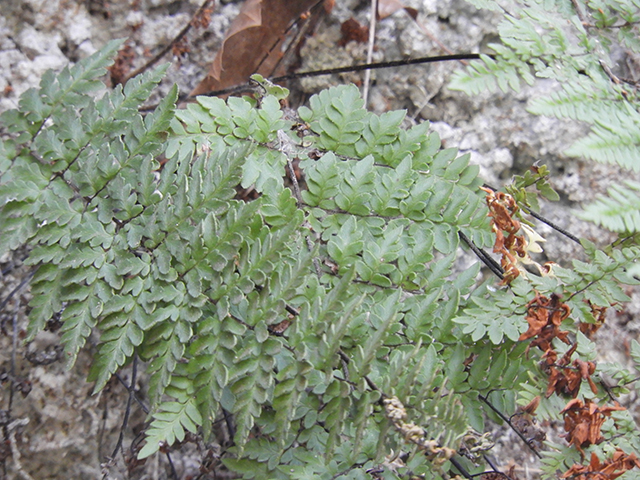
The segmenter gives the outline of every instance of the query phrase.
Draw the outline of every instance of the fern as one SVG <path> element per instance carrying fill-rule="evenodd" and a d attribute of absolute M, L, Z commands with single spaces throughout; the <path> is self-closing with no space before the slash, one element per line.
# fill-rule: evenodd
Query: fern
<path fill-rule="evenodd" d="M 596 219 L 595 222 L 612 231 L 623 233 L 624 232 L 637 232 L 637 225 L 640 225 L 640 197 L 637 192 L 640 191 L 640 183 L 629 181 L 624 182 L 625 187 L 618 185 L 613 185 L 608 191 L 609 197 L 602 196 L 593 203 L 587 206 L 580 216 L 586 219 Z"/>
<path fill-rule="evenodd" d="M 640 258 L 637 247 L 602 252 L 585 243 L 591 262 L 557 269 L 556 276 L 518 278 L 509 289 L 475 285 L 480 265 L 452 275 L 462 233 L 483 248 L 494 244 L 477 168 L 454 149 L 441 149 L 439 137 L 424 124 L 401 130 L 404 111 L 378 116 L 366 111 L 355 86 L 339 87 L 320 93 L 299 109 L 300 123 L 285 120 L 277 97 L 218 99 L 200 97 L 184 110 L 175 111 L 176 91 L 174 87 L 153 113 L 142 116 L 137 109 L 163 75 L 164 66 L 96 99 L 88 94 L 107 62 L 103 51 L 25 95 L 18 109 L 1 116 L 9 131 L 0 148 L 0 224 L 7 233 L 4 252 L 25 243 L 31 248 L 27 263 L 35 268 L 28 336 L 32 340 L 56 312 L 62 314 L 62 337 L 69 368 L 94 331 L 99 334 L 89 378 L 98 391 L 135 356 L 146 362 L 152 408 L 146 443 L 138 455 L 143 458 L 186 438 L 187 431 L 211 439 L 215 419 L 223 410 L 235 420 L 234 444 L 222 459 L 228 467 L 247 478 L 362 478 L 370 469 L 384 469 L 388 478 L 425 474 L 443 478 L 451 468 L 448 461 L 484 430 L 485 415 L 501 420 L 482 407 L 485 397 L 506 412 L 514 413 L 517 391 L 545 391 L 544 379 L 519 336 L 528 328 L 524 315 L 533 295 L 563 294 L 578 320 L 594 320 L 585 303 L 605 307 L 627 299 L 617 282 L 635 283 L 624 267 Z M 306 186 L 300 194 L 286 186 L 285 167 L 296 155 Z M 391 452 L 405 452 L 407 461 L 394 472 L 384 464 Z M 252 187 L 259 195 L 252 201 L 240 200 L 237 192 Z M 592 347 L 579 335 L 581 356 L 592 358 Z M 403 417 L 393 416 L 389 405 L 402 405 Z M 514 189 L 525 189 L 526 177 Z"/>
<path fill-rule="evenodd" d="M 621 2 L 613 0 L 598 2 L 575 3 L 568 0 L 549 2 L 540 0 L 533 2 L 514 1 L 498 28 L 502 44 L 489 45 L 496 53 L 472 62 L 466 70 L 457 72 L 452 79 L 450 88 L 464 91 L 471 95 L 497 88 L 519 90 L 520 78 L 532 85 L 534 77 L 555 79 L 561 83 L 561 90 L 548 96 L 532 99 L 528 107 L 531 113 L 583 121 L 591 127 L 591 133 L 587 137 L 577 140 L 564 151 L 566 155 L 615 165 L 637 172 L 640 164 L 640 138 L 638 134 L 638 97 L 636 92 L 613 74 L 612 52 L 621 47 L 636 53 L 640 52 L 637 21 L 640 16 L 640 6 L 635 2 Z M 621 194 L 634 205 L 640 201 L 634 189 L 626 189 L 620 186 L 610 192 L 618 197 L 599 201 L 585 209 L 581 216 L 619 232 L 623 224 L 626 231 L 633 233 L 640 229 L 640 218 L 623 211 L 602 208 L 605 203 L 616 204 Z"/>
<path fill-rule="evenodd" d="M 626 169 L 636 172 L 640 170 L 640 152 L 637 147 L 640 142 L 638 131 L 640 126 L 638 113 L 627 105 L 626 112 L 616 112 L 616 117 L 608 117 L 608 120 L 597 120 L 591 134 L 585 138 L 578 141 L 567 150 L 568 155 L 585 157 L 603 163 L 617 164 Z"/>

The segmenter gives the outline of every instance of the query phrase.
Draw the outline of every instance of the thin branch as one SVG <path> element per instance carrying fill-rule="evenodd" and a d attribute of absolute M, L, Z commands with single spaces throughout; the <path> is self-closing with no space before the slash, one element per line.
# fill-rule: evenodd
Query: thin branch
<path fill-rule="evenodd" d="M 344 470 L 339 472 L 335 474 L 331 477 L 331 480 L 334 480 L 344 475 L 357 468 L 361 468 L 364 464 L 354 464 Z"/>
<path fill-rule="evenodd" d="M 521 439 L 527 446 L 538 458 L 542 458 L 542 455 L 538 452 L 524 435 L 515 427 L 511 421 L 511 419 L 507 417 L 490 402 L 487 397 L 486 397 L 478 393 L 478 398 L 481 400 L 495 413 L 505 422 L 509 425 L 509 426 Z"/>
<path fill-rule="evenodd" d="M 137 372 L 137 356 L 134 352 L 134 355 L 132 364 L 132 368 L 131 381 L 129 386 L 127 389 L 129 393 L 124 416 L 119 435 L 116 445 L 111 456 L 111 459 L 115 459 L 118 453 L 121 449 L 124 438 L 124 433 L 127 427 L 130 415 L 131 410 L 131 406 L 134 395 L 134 389 L 136 380 Z"/>
<path fill-rule="evenodd" d="M 270 81 L 274 82 L 334 74 L 395 67 L 439 62 L 446 61 L 453 61 L 479 59 L 481 54 L 469 53 L 464 54 L 446 55 L 399 60 L 387 62 L 378 62 L 342 67 L 302 72 L 295 73 L 269 78 Z M 256 88 L 251 83 L 248 83 L 206 93 L 205 96 L 213 96 L 231 94 L 252 91 Z M 186 96 L 180 100 L 183 100 L 191 97 Z"/>
<path fill-rule="evenodd" d="M 466 478 L 471 480 L 473 476 L 469 473 L 455 457 L 453 457 L 449 459 L 450 463 Z"/>
<path fill-rule="evenodd" d="M 97 442 L 98 458 L 102 458 L 103 443 L 104 437 L 106 430 L 106 423 L 108 416 L 108 403 L 106 395 L 100 396 L 100 400 L 104 400 L 104 406 L 102 414 L 102 420 L 101 425 L 98 431 L 97 438 Z"/>
<path fill-rule="evenodd" d="M 130 394 L 136 402 L 141 408 L 145 414 L 148 414 L 150 410 L 138 397 L 134 391 L 126 384 L 120 375 L 117 372 L 113 374 L 119 382 L 128 390 Z"/>
<path fill-rule="evenodd" d="M 364 375 L 364 379 L 367 384 L 371 390 L 378 391 L 381 395 L 380 401 L 389 397 L 366 375 Z M 349 365 L 350 359 L 340 348 L 337 353 L 342 361 Z"/>
<path fill-rule="evenodd" d="M 536 212 L 525 206 L 520 207 L 528 214 L 532 216 L 540 221 L 544 223 L 573 241 L 581 245 L 579 238 L 578 238 L 569 232 Z"/>
<path fill-rule="evenodd" d="M 287 167 L 289 175 L 293 188 L 293 192 L 297 202 L 297 207 L 300 208 L 304 204 L 302 198 L 299 184 L 291 158 L 291 157 L 295 156 L 295 148 L 287 134 L 282 130 L 278 130 L 277 134 L 280 145 L 279 148 L 280 152 L 283 153 L 287 160 Z M 318 259 L 314 256 L 312 260 L 318 278 L 322 277 L 322 273 Z M 313 253 L 314 247 L 313 243 L 308 234 L 305 237 L 309 253 Z"/>
<path fill-rule="evenodd" d="M 175 480 L 179 480 L 179 477 L 175 468 L 174 464 L 172 460 L 169 452 L 165 452 L 167 453 L 165 454 L 171 469 L 171 475 Z"/>
<path fill-rule="evenodd" d="M 604 278 L 605 274 L 603 274 L 600 278 L 592 280 L 584 287 L 571 294 L 564 303 L 567 303 L 577 295 L 584 292 L 592 286 L 600 281 Z"/>
<path fill-rule="evenodd" d="M 469 247 L 476 255 L 501 281 L 504 277 L 504 271 L 500 265 L 487 253 L 483 250 L 476 246 L 474 242 L 470 239 L 460 230 L 458 233 L 460 239 L 466 243 Z"/>
<path fill-rule="evenodd" d="M 16 378 L 15 380 L 16 364 L 16 356 L 18 344 L 18 324 L 17 319 L 18 313 L 20 306 L 20 302 L 18 297 L 18 304 L 15 310 L 12 321 L 12 348 L 11 357 L 10 374 L 11 372 L 10 391 L 8 404 L 7 411 L 7 415 L 11 416 L 11 411 L 15 390 Z"/>
<path fill-rule="evenodd" d="M 236 432 L 236 431 L 235 427 L 233 423 L 233 415 L 229 412 L 226 409 L 222 408 L 223 417 L 230 439 L 230 441 L 233 445 Z"/>
<path fill-rule="evenodd" d="M 295 53 L 295 46 L 299 45 L 311 25 L 311 21 L 314 17 L 316 13 L 310 13 L 321 8 L 324 0 L 318 0 L 307 12 L 309 14 L 305 20 L 302 14 L 290 24 L 271 47 L 265 54 L 254 70 L 257 72 L 267 59 L 272 55 L 274 50 L 278 47 L 282 47 L 285 43 L 281 39 L 286 37 L 298 24 L 302 19 L 304 22 L 301 28 L 300 26 L 295 36 L 286 45 L 284 52 L 275 64 L 268 75 L 271 76 L 283 65 L 287 65 L 293 52 Z"/>
<path fill-rule="evenodd" d="M 634 378 L 633 379 L 628 381 L 623 384 L 625 386 L 635 382 L 639 380 L 640 380 L 640 376 L 638 376 Z"/>
<path fill-rule="evenodd" d="M 612 402 L 615 402 L 620 403 L 619 399 L 617 398 L 616 397 L 612 391 L 611 387 L 603 380 L 602 379 L 598 382 Z M 626 385 L 632 382 L 626 382 L 625 385 Z"/>
<path fill-rule="evenodd" d="M 492 471 L 486 471 L 478 473 L 471 475 L 472 478 L 489 474 L 495 474 L 500 475 L 506 479 L 509 480 L 513 480 L 511 477 L 503 472 L 495 470 L 490 470 Z M 488 461 L 487 457 L 485 455 L 484 458 Z"/>
<path fill-rule="evenodd" d="M 373 57 L 373 52 L 375 41 L 375 36 L 378 4 L 378 0 L 371 0 L 371 13 L 368 44 L 367 57 L 366 62 L 371 64 Z M 371 78 L 371 70 L 366 70 L 365 73 L 363 85 L 363 94 L 364 105 L 366 106 L 368 102 L 368 97 Z"/>
<path fill-rule="evenodd" d="M 17 268 L 18 265 L 14 257 L 14 260 L 10 263 L 8 267 L 0 273 L 0 278 L 4 277 L 6 275 L 12 271 Z M 28 256 L 29 255 L 23 255 L 19 260 L 20 262 L 24 262 Z"/>
<path fill-rule="evenodd" d="M 0 312 L 3 310 L 6 305 L 17 292 L 22 288 L 32 279 L 35 274 L 35 270 L 29 274 L 26 278 L 21 281 L 19 285 L 14 288 L 8 295 L 0 304 Z"/>
<path fill-rule="evenodd" d="M 600 59 L 599 62 L 601 66 L 607 75 L 614 84 L 619 85 L 624 82 L 618 76 L 614 74 L 610 67 L 605 63 L 605 61 Z"/>
<path fill-rule="evenodd" d="M 577 15 L 580 21 L 583 25 L 584 26 L 589 26 L 591 25 L 589 21 L 587 20 L 583 11 L 577 0 L 571 0 Z"/>
<path fill-rule="evenodd" d="M 476 59 L 480 59 L 481 55 L 473 53 L 462 53 L 464 54 L 446 55 L 399 60 L 387 62 L 377 62 L 351 66 L 327 69 L 305 72 L 293 73 L 269 79 L 274 82 L 332 74 L 351 72 L 356 72 L 366 70 L 389 68 L 419 64 L 425 64 L 446 61 L 452 61 Z"/>
<path fill-rule="evenodd" d="M 564 235 L 568 238 L 581 245 L 580 241 L 577 237 L 540 214 L 532 210 L 525 205 L 517 205 L 526 213 L 532 216 L 538 220 L 546 224 L 555 230 Z M 498 190 L 497 188 L 492 186 L 485 183 L 482 187 L 490 189 L 497 192 Z M 541 177 L 538 181 L 543 179 Z M 532 184 L 526 186 L 534 185 Z"/>
<path fill-rule="evenodd" d="M 196 19 L 204 13 L 204 12 L 214 0 L 205 0 L 203 3 L 193 16 L 189 22 L 169 44 L 164 48 L 160 52 L 141 67 L 137 69 L 133 72 L 126 76 L 122 83 L 125 84 L 130 79 L 146 71 L 154 65 L 171 50 L 177 44 L 182 40 L 192 27 Z"/>
<path fill-rule="evenodd" d="M 497 468 L 491 460 L 486 454 L 482 455 L 484 459 L 490 466 L 493 470 L 493 472 L 488 472 L 490 473 L 494 473 L 498 474 L 502 476 L 508 480 L 513 480 L 510 476 L 506 474 Z"/>

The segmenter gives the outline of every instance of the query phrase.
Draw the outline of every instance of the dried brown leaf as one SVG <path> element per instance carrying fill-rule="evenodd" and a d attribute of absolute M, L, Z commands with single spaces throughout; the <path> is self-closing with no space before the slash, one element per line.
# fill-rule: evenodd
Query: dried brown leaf
<path fill-rule="evenodd" d="M 418 13 L 416 9 L 410 7 L 406 7 L 402 1 L 398 0 L 378 0 L 378 9 L 377 14 L 379 19 L 384 19 L 402 9 L 404 9 L 407 13 L 414 20 L 416 20 Z"/>
<path fill-rule="evenodd" d="M 626 410 L 617 403 L 613 406 L 599 406 L 590 400 L 583 401 L 579 399 L 572 399 L 561 412 L 564 416 L 564 428 L 567 433 L 564 436 L 570 444 L 572 444 L 583 454 L 583 447 L 599 443 L 604 439 L 601 434 L 601 428 L 608 416 L 614 411 Z"/>
<path fill-rule="evenodd" d="M 640 467 L 640 462 L 633 453 L 627 454 L 620 449 L 616 449 L 616 451 L 611 458 L 602 463 L 594 451 L 591 453 L 591 457 L 589 465 L 574 464 L 570 469 L 561 476 L 561 478 L 571 478 L 575 480 L 613 480 L 634 467 Z"/>
<path fill-rule="evenodd" d="M 359 43 L 365 43 L 368 41 L 369 33 L 369 27 L 365 25 L 361 25 L 357 20 L 352 17 L 341 24 L 341 37 L 337 45 L 344 47 L 348 43 L 352 41 Z"/>
<path fill-rule="evenodd" d="M 271 76 L 282 55 L 281 49 L 289 26 L 312 7 L 317 4 L 319 0 L 246 0 L 240 12 L 229 27 L 225 39 L 212 64 L 207 75 L 190 95 L 196 95 L 232 86 L 246 83 L 252 74 L 259 73 L 265 76 Z"/>

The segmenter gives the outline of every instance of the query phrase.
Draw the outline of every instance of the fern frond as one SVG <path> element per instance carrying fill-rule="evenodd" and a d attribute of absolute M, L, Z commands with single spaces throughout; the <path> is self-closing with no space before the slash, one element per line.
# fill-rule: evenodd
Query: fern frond
<path fill-rule="evenodd" d="M 133 356 L 134 349 L 142 343 L 144 337 L 141 329 L 132 321 L 127 321 L 124 314 L 114 314 L 106 319 L 101 325 L 105 332 L 100 339 L 102 343 L 88 379 L 95 382 L 94 392 L 100 391 L 106 384 L 114 373 L 121 367 Z"/>
<path fill-rule="evenodd" d="M 580 80 L 562 85 L 562 91 L 554 93 L 547 97 L 540 97 L 531 99 L 526 110 L 537 115 L 553 116 L 560 119 L 566 118 L 591 123 L 604 119 L 611 118 L 621 114 L 625 114 L 623 101 L 613 98 L 610 92 L 599 89 L 591 82 L 580 79 Z"/>
<path fill-rule="evenodd" d="M 486 55 L 481 55 L 481 60 L 471 60 L 468 67 L 464 71 L 460 70 L 456 71 L 452 76 L 449 85 L 449 89 L 462 91 L 470 95 L 476 95 L 486 91 L 493 92 L 499 86 L 501 90 L 506 92 L 508 87 L 518 91 L 520 87 L 518 73 L 516 67 L 504 61 L 499 60 L 497 61 Z"/>
<path fill-rule="evenodd" d="M 598 197 L 596 201 L 586 206 L 582 212 L 578 212 L 578 216 L 584 219 L 587 219 L 612 231 L 622 233 L 636 233 L 640 231 L 640 183 L 631 181 L 625 181 L 624 185 L 614 185 L 608 189 L 608 197 L 602 196 Z"/>
<path fill-rule="evenodd" d="M 586 137 L 574 143 L 565 153 L 570 156 L 587 158 L 598 162 L 619 165 L 624 168 L 636 172 L 640 171 L 640 130 L 631 122 L 624 126 L 620 122 L 606 124 L 598 121 L 598 125 L 594 126 L 591 133 Z"/>
<path fill-rule="evenodd" d="M 65 352 L 71 365 L 93 330 L 101 334 L 90 375 L 97 391 L 136 355 L 147 363 L 152 420 L 142 458 L 185 438 L 186 431 L 210 436 L 221 409 L 233 415 L 236 422 L 235 446 L 225 453 L 224 463 L 247 478 L 363 478 L 374 468 L 383 468 L 392 451 L 406 453 L 408 445 L 390 430 L 422 426 L 418 446 L 425 450 L 389 478 L 413 475 L 449 476 L 448 465 L 433 458 L 441 453 L 453 454 L 472 426 L 483 428 L 480 395 L 487 395 L 507 416 L 515 412 L 514 397 L 538 361 L 523 354 L 528 345 L 520 339 L 532 295 L 564 295 L 577 320 L 595 318 L 589 306 L 606 307 L 628 299 L 618 282 L 635 283 L 626 266 L 640 259 L 638 247 L 612 248 L 608 254 L 584 243 L 589 262 L 574 262 L 570 269 L 557 268 L 554 276 L 519 278 L 508 290 L 476 285 L 479 264 L 454 274 L 461 231 L 485 247 L 495 243 L 475 167 L 454 148 L 445 149 L 426 124 L 402 130 L 403 111 L 378 115 L 365 111 L 357 87 L 345 86 L 320 93 L 298 112 L 312 131 L 300 130 L 301 140 L 292 140 L 278 99 L 199 98 L 183 110 L 175 111 L 176 88 L 172 89 L 154 113 L 143 116 L 137 108 L 163 75 L 161 67 L 96 100 L 87 93 L 95 87 L 80 68 L 25 96 L 20 108 L 2 117 L 2 121 L 15 121 L 14 136 L 0 143 L 0 226 L 3 230 L 2 252 L 27 242 L 30 252 L 27 264 L 35 266 L 28 338 L 32 339 L 55 314 L 60 314 Z M 541 49 L 535 28 L 518 33 L 514 22 L 505 30 L 514 45 L 493 47 L 502 58 L 477 64 L 498 72 L 496 86 L 513 89 L 545 60 L 558 60 L 554 52 L 526 63 L 516 42 Z M 409 406 L 414 424 L 393 422 L 377 404 L 395 395 Z M 307 188 L 301 193 L 286 186 L 283 167 L 295 157 Z M 528 28 L 538 20 L 554 33 L 555 48 L 567 42 L 555 21 L 530 12 Z M 614 133 L 627 117 L 603 108 L 612 118 L 598 118 L 600 127 Z M 577 331 L 578 354 L 588 359 L 596 357 L 593 344 Z M 547 388 L 537 381 L 526 393 L 532 396 Z M 244 188 L 256 188 L 257 198 L 248 200 Z M 580 104 L 580 99 L 558 97 L 557 101 Z M 635 195 L 640 187 L 631 183 L 625 188 Z M 633 436 L 622 416 L 618 424 Z M 616 191 L 618 203 L 631 198 Z"/>
<path fill-rule="evenodd" d="M 164 442 L 172 444 L 176 441 L 180 442 L 184 440 L 185 436 L 185 430 L 195 434 L 197 431 L 197 426 L 202 424 L 202 417 L 197 408 L 196 409 L 195 399 L 189 399 L 183 403 L 177 402 L 164 402 L 160 410 L 153 415 L 154 420 L 147 432 L 148 439 L 146 444 L 139 453 L 139 458 L 145 458 L 157 452 Z"/>
<path fill-rule="evenodd" d="M 465 0 L 469 3 L 474 6 L 478 9 L 494 10 L 500 10 L 501 6 L 494 1 L 492 0 Z"/>

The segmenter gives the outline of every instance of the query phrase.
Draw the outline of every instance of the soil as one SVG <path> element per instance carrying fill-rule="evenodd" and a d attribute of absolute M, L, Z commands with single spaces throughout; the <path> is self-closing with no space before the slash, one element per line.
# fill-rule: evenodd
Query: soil
<path fill-rule="evenodd" d="M 212 463 L 226 441 L 224 428 L 212 446 L 190 441 L 139 466 L 134 459 L 146 416 L 141 405 L 134 400 L 129 407 L 128 387 L 144 402 L 145 378 L 138 374 L 131 386 L 132 365 L 125 369 L 97 396 L 85 380 L 93 347 L 90 343 L 70 370 L 59 359 L 60 347 L 55 318 L 32 344 L 24 344 L 30 270 L 21 264 L 26 252 L 17 251 L 0 259 L 0 327 L 0 379 L 2 383 L 0 423 L 8 440 L 0 445 L 0 478 L 47 479 L 165 479 L 226 478 L 223 470 L 204 474 L 203 459 Z M 608 237 L 594 226 L 577 220 L 571 210 L 603 191 L 619 173 L 613 168 L 569 159 L 561 154 L 568 142 L 587 131 L 578 123 L 533 116 L 526 112 L 527 100 L 557 88 L 552 82 L 540 82 L 517 93 L 484 94 L 471 98 L 446 88 L 451 73 L 462 66 L 458 62 L 439 63 L 374 71 L 368 106 L 379 113 L 393 109 L 407 109 L 407 123 L 430 121 L 446 146 L 454 146 L 470 154 L 488 184 L 498 186 L 537 161 L 551 166 L 553 185 L 563 198 L 557 205 L 545 204 L 542 214 L 573 233 L 604 245 Z M 136 68 L 170 42 L 190 20 L 200 3 L 182 0 L 0 0 L 0 112 L 15 107 L 21 93 L 37 84 L 46 69 L 58 70 L 93 53 L 112 38 L 128 38 L 132 68 Z M 375 61 L 443 54 L 443 46 L 454 52 L 479 52 L 496 37 L 497 13 L 480 11 L 463 0 L 407 0 L 402 3 L 419 11 L 417 23 L 402 10 L 378 22 Z M 155 98 L 160 97 L 175 82 L 183 93 L 191 90 L 202 80 L 242 2 L 216 1 L 208 28 L 192 28 L 182 55 L 163 58 L 172 65 Z M 369 1 L 345 0 L 339 1 L 300 50 L 300 71 L 364 62 L 367 45 L 352 42 L 339 47 L 340 25 L 351 17 L 368 26 Z M 630 290 L 634 301 L 610 319 L 598 336 L 603 355 L 624 365 L 630 361 L 624 344 L 639 335 L 640 293 Z M 522 478 L 536 478 L 536 467 L 510 430 L 496 428 L 497 446 L 492 455 L 499 465 L 506 466 L 511 462 L 520 465 Z M 288 85 L 299 103 L 320 89 L 347 81 L 362 83 L 362 73 L 318 78 Z M 579 248 L 541 223 L 538 231 L 549 239 L 544 248 L 548 259 L 560 262 L 579 255 Z M 626 405 L 639 414 L 635 392 L 624 399 Z M 127 429 L 120 428 L 129 411 Z M 117 450 L 121 430 L 125 435 Z"/>

